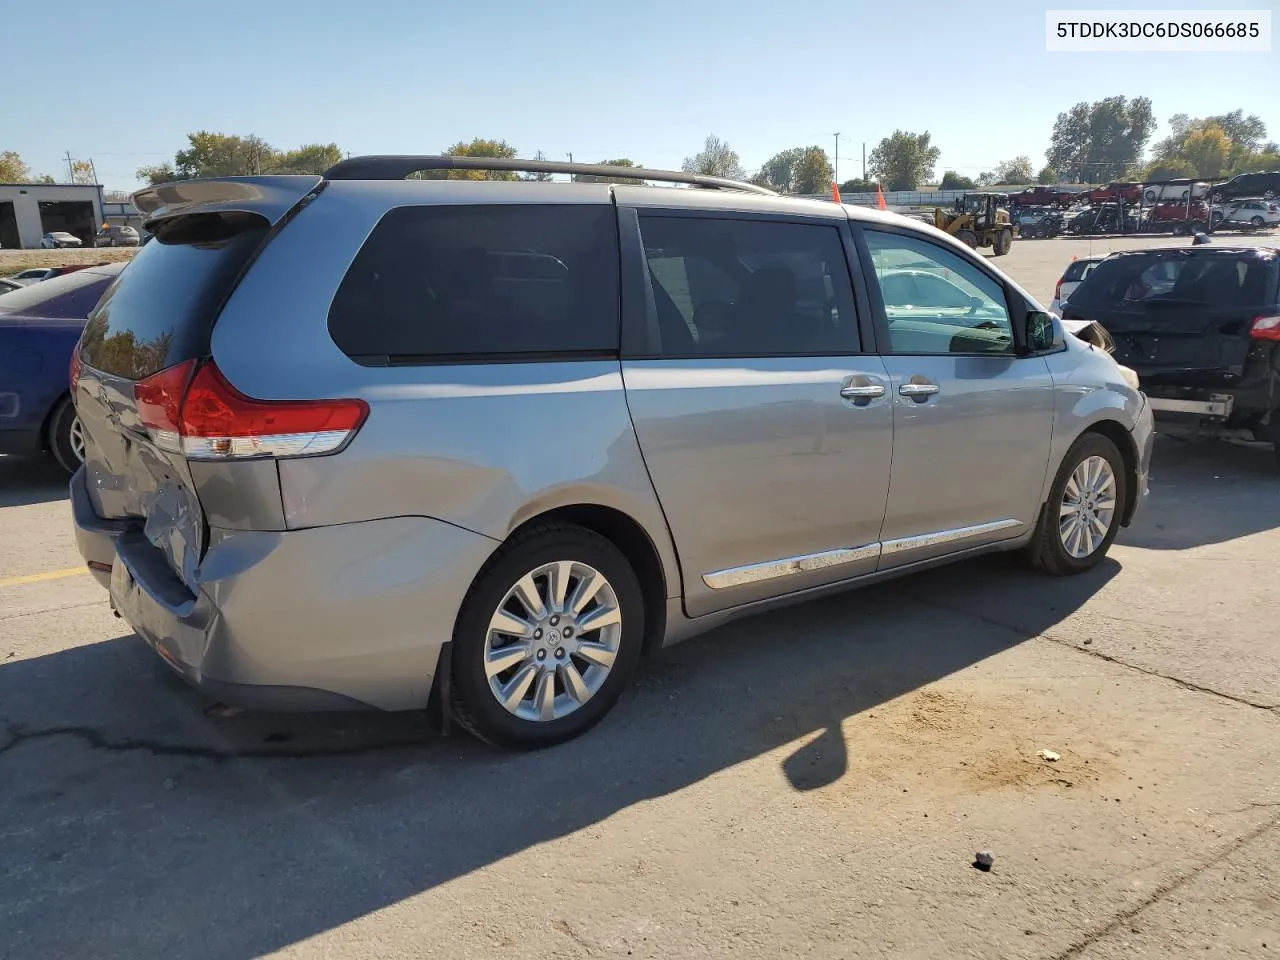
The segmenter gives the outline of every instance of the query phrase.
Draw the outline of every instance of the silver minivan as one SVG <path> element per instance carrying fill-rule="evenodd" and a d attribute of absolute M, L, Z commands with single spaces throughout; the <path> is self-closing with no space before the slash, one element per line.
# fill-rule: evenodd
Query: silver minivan
<path fill-rule="evenodd" d="M 983 258 L 931 226 L 877 210 L 775 196 L 755 186 L 684 173 L 483 158 L 356 157 L 318 176 L 235 178 L 162 184 L 134 196 L 154 236 L 108 290 L 89 320 L 73 361 L 73 394 L 85 434 L 85 463 L 70 484 L 78 547 L 119 613 L 176 672 L 215 698 L 250 708 L 410 710 L 438 703 L 478 737 L 513 749 L 549 745 L 583 733 L 613 706 L 645 652 L 774 605 L 993 551 L 1017 551 L 1049 574 L 1075 574 L 1095 566 L 1146 496 L 1153 420 L 1133 373 L 1076 336 Z M 633 183 L 405 179 L 453 167 L 616 177 Z"/>

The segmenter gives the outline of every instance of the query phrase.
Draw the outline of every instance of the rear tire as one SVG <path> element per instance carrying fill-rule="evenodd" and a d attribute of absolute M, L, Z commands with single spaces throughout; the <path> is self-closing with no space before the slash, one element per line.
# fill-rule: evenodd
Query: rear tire
<path fill-rule="evenodd" d="M 1027 558 L 1033 567 L 1051 575 L 1064 576 L 1086 572 L 1102 561 L 1118 533 L 1128 493 L 1128 479 L 1123 458 L 1113 442 L 1100 434 L 1089 432 L 1077 439 L 1063 459 L 1043 509 L 1034 535 L 1027 548 Z M 1098 523 L 1105 523 L 1105 533 L 1099 534 Z M 1109 501 L 1109 512 L 1102 507 Z"/>
<path fill-rule="evenodd" d="M 592 531 L 567 524 L 536 525 L 512 538 L 482 568 L 464 602 L 455 626 L 451 662 L 451 709 L 457 723 L 479 738 L 503 749 L 529 750 L 547 747 L 578 737 L 601 720 L 621 696 L 639 660 L 645 633 L 645 607 L 639 579 L 624 555 L 611 541 Z M 533 589 L 544 609 L 540 618 L 523 599 L 522 583 Z M 518 623 L 503 616 L 516 616 L 525 622 L 524 634 L 495 630 L 494 623 Z M 598 588 L 573 611 L 573 599 L 585 581 Z M 599 610 L 618 626 L 590 627 L 590 618 Z M 559 575 L 565 577 L 557 602 L 554 580 Z M 511 649 L 510 657 L 494 656 Z"/>
<path fill-rule="evenodd" d="M 57 461 L 68 473 L 73 473 L 83 464 L 83 433 L 74 406 L 69 397 L 61 401 L 50 419 L 48 441 L 50 450 Z"/>
<path fill-rule="evenodd" d="M 1004 229 L 998 232 L 993 245 L 995 256 L 1003 256 L 1008 254 L 1011 249 L 1013 238 L 1011 229 Z"/>

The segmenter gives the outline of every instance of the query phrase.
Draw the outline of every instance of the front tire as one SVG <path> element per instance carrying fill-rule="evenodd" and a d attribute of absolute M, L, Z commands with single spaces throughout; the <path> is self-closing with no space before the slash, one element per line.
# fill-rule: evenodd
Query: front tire
<path fill-rule="evenodd" d="M 1078 438 L 1062 461 L 1028 550 L 1028 557 L 1033 567 L 1050 574 L 1060 576 L 1083 573 L 1101 562 L 1117 535 L 1128 493 L 1124 461 L 1114 442 L 1100 434 L 1089 432 Z"/>
<path fill-rule="evenodd" d="M 1008 254 L 1012 246 L 1013 237 L 1011 230 L 1006 229 L 1000 231 L 997 235 L 993 244 L 995 256 L 1003 256 Z"/>
<path fill-rule="evenodd" d="M 593 531 L 572 525 L 550 524 L 533 527 L 508 541 L 487 563 L 474 582 L 455 624 L 451 662 L 451 708 L 457 723 L 484 741 L 507 749 L 528 750 L 551 746 L 577 737 L 599 722 L 618 700 L 639 661 L 645 633 L 643 591 L 632 567 L 616 545 Z"/>
<path fill-rule="evenodd" d="M 62 399 L 50 420 L 48 440 L 49 448 L 57 462 L 69 473 L 73 473 L 83 464 L 84 452 L 84 434 L 73 404 L 69 397 Z"/>

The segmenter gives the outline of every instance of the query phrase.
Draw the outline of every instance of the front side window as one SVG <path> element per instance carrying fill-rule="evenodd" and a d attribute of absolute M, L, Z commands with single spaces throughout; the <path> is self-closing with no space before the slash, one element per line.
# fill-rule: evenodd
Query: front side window
<path fill-rule="evenodd" d="M 996 280 L 959 255 L 925 239 L 894 233 L 864 230 L 885 310 L 892 354 L 1012 354 L 1015 349 L 1011 323 L 1003 288 Z"/>
<path fill-rule="evenodd" d="M 859 346 L 852 286 L 839 230 L 835 225 L 648 215 L 641 215 L 640 224 L 656 314 L 655 354 L 666 357 L 702 357 L 828 355 L 857 353 Z"/>
<path fill-rule="evenodd" d="M 616 225 L 611 205 L 510 205 L 411 206 L 390 210 L 375 227 L 346 274 L 330 308 L 329 331 L 337 346 L 359 363 L 419 363 L 617 353 L 619 337 L 619 260 Z"/>

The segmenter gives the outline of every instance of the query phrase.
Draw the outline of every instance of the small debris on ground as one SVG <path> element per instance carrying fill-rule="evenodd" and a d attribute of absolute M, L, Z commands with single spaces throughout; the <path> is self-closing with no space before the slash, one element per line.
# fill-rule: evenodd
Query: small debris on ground
<path fill-rule="evenodd" d="M 176 785 L 176 781 L 172 778 L 166 778 L 163 782 L 163 787 L 165 791 L 170 791 L 174 789 Z"/>
<path fill-rule="evenodd" d="M 975 854 L 973 866 L 978 869 L 984 872 L 990 871 L 994 863 L 995 856 L 993 852 L 989 851 L 980 851 Z"/>
<path fill-rule="evenodd" d="M 1060 760 L 1060 754 L 1054 751 L 1046 749 L 1042 749 L 1039 753 L 1039 756 L 1043 759 L 1049 762 L 1055 762 Z"/>

